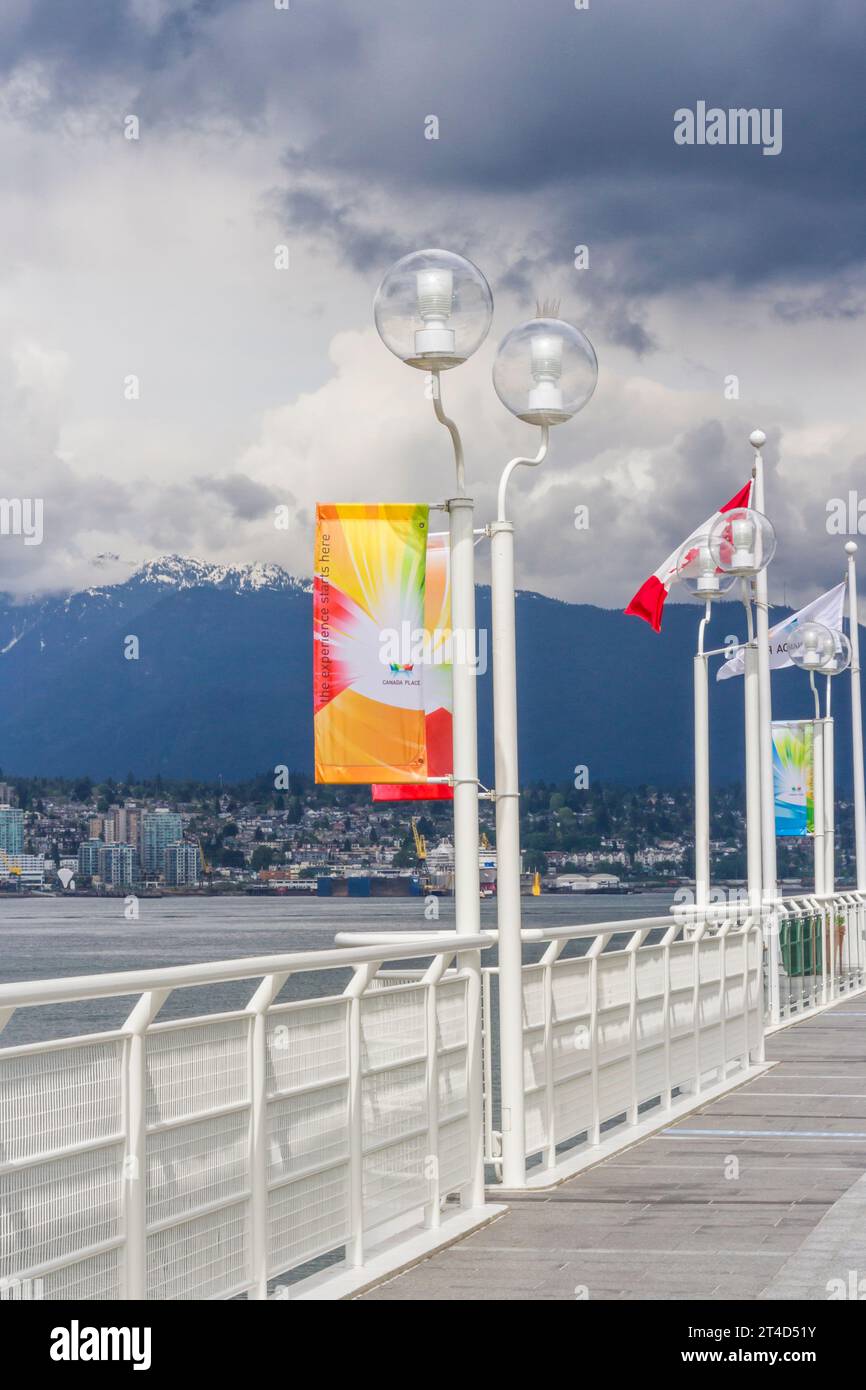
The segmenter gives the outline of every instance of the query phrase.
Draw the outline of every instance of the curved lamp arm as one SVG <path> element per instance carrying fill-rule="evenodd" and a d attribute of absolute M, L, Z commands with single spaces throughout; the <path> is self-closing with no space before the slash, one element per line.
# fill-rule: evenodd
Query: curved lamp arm
<path fill-rule="evenodd" d="M 449 430 L 453 444 L 457 479 L 458 495 L 465 496 L 465 474 L 463 449 L 461 437 L 457 425 L 444 412 L 441 401 L 441 384 L 439 371 L 433 371 L 433 402 L 436 419 Z"/>
<path fill-rule="evenodd" d="M 546 424 L 541 426 L 541 442 L 539 450 L 535 457 L 518 457 L 511 460 L 506 466 L 501 476 L 498 493 L 498 510 L 497 517 L 498 521 L 506 521 L 505 509 L 507 488 L 513 471 L 519 466 L 536 466 L 543 462 L 548 452 L 549 436 L 549 426 Z"/>

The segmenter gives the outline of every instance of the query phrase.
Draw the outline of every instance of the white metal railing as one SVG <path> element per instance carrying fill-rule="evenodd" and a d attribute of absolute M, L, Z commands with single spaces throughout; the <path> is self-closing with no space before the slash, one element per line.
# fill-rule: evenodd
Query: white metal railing
<path fill-rule="evenodd" d="M 780 939 L 780 965 L 778 1018 L 773 1018 L 768 1011 L 768 1026 L 773 1027 L 822 1008 L 847 994 L 866 988 L 866 893 L 852 891 L 821 895 L 801 895 L 785 898 L 775 906 L 764 931 L 778 930 Z"/>
<path fill-rule="evenodd" d="M 442 1242 L 455 1198 L 468 1222 L 483 1218 L 484 1160 L 496 1171 L 501 1157 L 497 969 L 480 965 L 497 934 L 420 933 L 339 935 L 339 949 L 144 971 L 0 986 L 0 1028 L 16 1010 L 136 994 L 126 1024 L 114 1031 L 0 1049 L 0 1299 L 38 1285 L 39 1297 L 184 1299 L 287 1296 L 274 1282 L 289 1276 L 293 1296 L 333 1296 L 334 1283 L 353 1270 L 357 1287 Z M 762 1061 L 765 1031 L 766 939 L 780 930 L 779 1025 L 866 988 L 866 893 L 791 897 L 754 912 L 746 902 L 635 920 L 528 930 L 523 933 L 522 1019 L 526 1181 L 539 1186 L 739 1081 Z M 159 1012 L 175 990 L 250 981 L 250 1002 L 238 1011 L 160 1021 Z M 322 979 L 337 969 L 351 974 L 343 991 L 329 993 Z"/>
<path fill-rule="evenodd" d="M 435 935 L 422 942 L 370 946 L 0 986 L 0 1025 L 17 1009 L 138 994 L 125 1025 L 117 1031 L 0 1049 L 0 1297 L 13 1298 L 32 1285 L 47 1299 L 191 1299 L 266 1298 L 274 1279 L 328 1256 L 362 1272 L 372 1250 L 400 1240 L 419 1228 L 435 1235 L 448 1197 L 474 1209 L 483 1203 L 479 953 L 488 939 Z M 160 1022 L 155 1017 L 172 990 L 240 980 L 256 985 L 245 1010 Z M 419 977 L 379 977 L 382 964 L 395 956 L 431 960 Z M 342 993 L 324 994 L 316 974 L 348 968 L 353 973 Z M 277 997 L 290 977 L 301 976 L 299 997 L 281 1003 Z"/>
<path fill-rule="evenodd" d="M 623 1128 L 623 1143 L 648 1106 L 659 1105 L 669 1111 L 676 1096 L 693 1095 L 741 1074 L 762 1057 L 763 1031 L 761 916 L 742 904 L 704 914 L 689 914 L 571 927 L 556 927 L 525 935 L 545 942 L 541 959 L 523 966 L 523 1028 L 526 1159 L 553 1175 L 568 1148 L 596 1149 L 616 1125 Z M 485 1125 L 487 1162 L 497 1168 L 500 1152 L 499 1120 L 488 1070 Z M 485 996 L 490 999 L 498 972 L 485 968 Z M 583 954 L 563 954 L 572 942 L 584 945 Z M 493 1055 L 493 1037 L 485 1035 L 485 1056 Z M 488 1002 L 485 1019 L 489 1025 L 494 1013 Z"/>

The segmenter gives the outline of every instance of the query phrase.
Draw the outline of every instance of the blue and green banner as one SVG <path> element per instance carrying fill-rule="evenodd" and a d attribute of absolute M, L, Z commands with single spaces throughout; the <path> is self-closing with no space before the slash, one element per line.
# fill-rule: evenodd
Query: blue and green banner
<path fill-rule="evenodd" d="M 812 721 L 773 721 L 772 728 L 775 816 L 776 835 L 780 837 L 801 837 L 814 834 L 813 736 L 814 730 Z"/>

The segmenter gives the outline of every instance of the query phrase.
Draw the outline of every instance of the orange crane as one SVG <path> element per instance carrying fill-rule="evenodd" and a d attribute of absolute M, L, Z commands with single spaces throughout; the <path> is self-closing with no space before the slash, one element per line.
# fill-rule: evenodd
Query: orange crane
<path fill-rule="evenodd" d="M 194 838 L 199 850 L 203 872 L 207 878 L 211 878 L 213 873 L 213 869 L 205 853 L 201 837 L 197 835 Z"/>
<path fill-rule="evenodd" d="M 418 817 L 412 817 L 411 825 L 416 854 L 422 874 L 422 890 L 426 893 L 432 889 L 432 885 L 427 868 L 427 850 L 425 837 L 418 827 Z"/>

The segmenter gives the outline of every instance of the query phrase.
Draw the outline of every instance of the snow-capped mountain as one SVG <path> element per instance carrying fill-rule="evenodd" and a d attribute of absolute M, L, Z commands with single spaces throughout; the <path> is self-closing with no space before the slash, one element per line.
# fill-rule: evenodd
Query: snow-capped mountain
<path fill-rule="evenodd" d="M 275 565 L 221 566 L 173 554 L 147 562 L 124 582 L 25 603 L 0 600 L 0 767 L 4 773 L 108 776 L 241 777 L 281 765 L 308 772 L 312 766 L 312 586 Z M 517 597 L 521 755 L 523 776 L 561 782 L 586 764 L 591 782 L 685 784 L 692 774 L 691 654 L 694 646 L 695 614 L 691 606 L 668 604 L 662 635 L 616 611 L 563 603 L 530 592 Z M 712 776 L 728 782 L 742 777 L 742 687 L 732 680 L 712 691 Z M 779 719 L 809 715 L 800 673 L 781 671 L 774 678 L 774 712 Z M 482 781 L 492 783 L 490 672 L 479 679 L 479 744 Z M 845 758 L 848 682 L 834 692 L 840 786 L 851 781 Z M 480 629 L 490 631 L 489 590 L 478 589 L 477 621 Z M 732 621 L 726 610 L 707 640 L 719 646 Z"/>
<path fill-rule="evenodd" d="M 271 563 L 257 563 L 245 565 L 221 565 L 188 558 L 175 554 L 168 554 L 146 562 L 131 576 L 131 582 L 180 589 L 207 587 L 223 588 L 238 592 L 305 590 L 309 588 L 309 582 L 298 581 L 279 565 Z"/>

